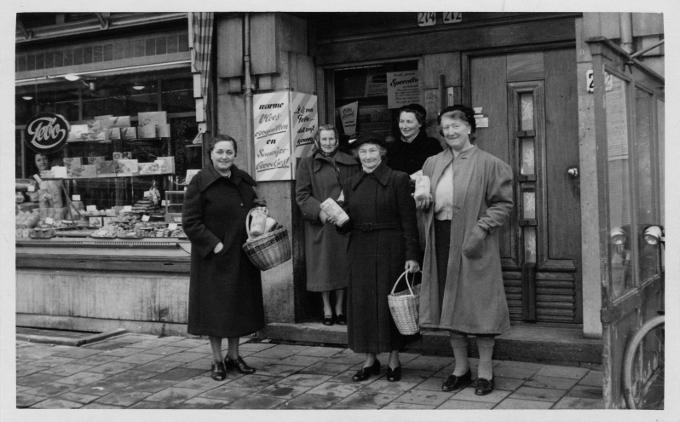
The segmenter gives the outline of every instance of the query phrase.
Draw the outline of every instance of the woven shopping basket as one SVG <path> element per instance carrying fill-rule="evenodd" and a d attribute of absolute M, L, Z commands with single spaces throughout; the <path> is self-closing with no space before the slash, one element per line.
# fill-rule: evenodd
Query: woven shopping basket
<path fill-rule="evenodd" d="M 250 261 L 259 269 L 263 271 L 270 269 L 290 259 L 291 257 L 291 248 L 288 233 L 285 227 L 280 227 L 256 237 L 251 237 L 249 223 L 251 214 L 253 210 L 250 210 L 246 218 L 246 230 L 248 234 L 248 238 L 242 247 Z"/>
<path fill-rule="evenodd" d="M 388 304 L 392 317 L 399 332 L 404 335 L 411 335 L 419 332 L 418 319 L 420 288 L 420 284 L 413 286 L 411 281 L 408 278 L 408 272 L 404 271 L 395 282 L 390 294 L 388 294 Z M 406 280 L 407 289 L 395 293 L 397 286 L 402 278 Z"/>

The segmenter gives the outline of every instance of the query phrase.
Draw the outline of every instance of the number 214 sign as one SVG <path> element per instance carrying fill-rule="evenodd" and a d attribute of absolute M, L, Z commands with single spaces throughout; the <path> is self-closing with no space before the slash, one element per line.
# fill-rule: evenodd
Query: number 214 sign
<path fill-rule="evenodd" d="M 419 12 L 417 20 L 418 26 L 424 27 L 425 26 L 431 26 L 435 25 L 437 20 L 436 17 L 437 13 L 433 12 Z M 446 24 L 457 23 L 462 22 L 462 12 L 442 12 L 442 22 Z"/>

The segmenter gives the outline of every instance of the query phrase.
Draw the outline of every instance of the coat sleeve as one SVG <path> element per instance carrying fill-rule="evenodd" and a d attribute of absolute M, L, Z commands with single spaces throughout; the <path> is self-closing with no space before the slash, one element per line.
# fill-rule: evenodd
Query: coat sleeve
<path fill-rule="evenodd" d="M 487 180 L 485 193 L 485 197 L 487 208 L 478 220 L 478 225 L 487 231 L 490 232 L 504 224 L 508 218 L 514 204 L 513 197 L 513 180 L 512 171 L 509 165 L 498 159 L 494 159 L 487 168 Z"/>
<path fill-rule="evenodd" d="M 416 219 L 416 211 L 414 199 L 411 195 L 410 182 L 410 178 L 408 174 L 404 173 L 400 173 L 395 177 L 397 206 L 405 249 L 405 256 L 406 260 L 412 260 L 419 261 L 421 256 L 419 242 L 419 237 Z"/>
<path fill-rule="evenodd" d="M 192 243 L 192 249 L 196 250 L 201 257 L 204 258 L 213 251 L 214 247 L 220 242 L 220 239 L 206 227 L 203 221 L 203 213 L 201 195 L 196 178 L 195 176 L 186 190 L 183 206 L 182 224 L 184 232 Z"/>
<path fill-rule="evenodd" d="M 296 171 L 296 201 L 302 213 L 303 218 L 307 220 L 320 223 L 319 217 L 320 207 L 320 201 L 312 195 L 312 171 L 311 173 L 312 160 L 307 158 L 300 161 Z"/>

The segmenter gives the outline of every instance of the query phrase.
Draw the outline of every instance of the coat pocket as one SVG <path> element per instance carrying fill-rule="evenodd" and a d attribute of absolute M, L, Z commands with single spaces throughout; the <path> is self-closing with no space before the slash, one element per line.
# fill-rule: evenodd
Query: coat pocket
<path fill-rule="evenodd" d="M 478 259 L 482 257 L 482 253 L 484 248 L 484 243 L 486 236 L 486 232 L 478 226 L 475 226 L 467 235 L 464 241 L 463 246 L 463 253 L 465 257 L 472 259 Z"/>

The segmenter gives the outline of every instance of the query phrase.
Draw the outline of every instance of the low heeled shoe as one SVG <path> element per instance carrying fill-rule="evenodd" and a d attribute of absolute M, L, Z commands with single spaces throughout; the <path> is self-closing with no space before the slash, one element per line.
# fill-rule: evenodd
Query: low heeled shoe
<path fill-rule="evenodd" d="M 494 383 L 493 379 L 489 380 L 484 378 L 477 378 L 475 385 L 475 395 L 486 395 L 492 392 L 494 388 Z"/>
<path fill-rule="evenodd" d="M 226 378 L 226 374 L 225 365 L 221 362 L 213 362 L 211 366 L 211 378 L 217 381 L 221 381 L 225 379 Z"/>
<path fill-rule="evenodd" d="M 442 385 L 442 391 L 447 391 L 445 392 L 461 389 L 471 384 L 472 381 L 471 376 L 471 372 L 469 369 L 466 373 L 460 376 L 452 375 L 454 374 L 449 375 L 445 381 Z"/>
<path fill-rule="evenodd" d="M 232 359 L 228 357 L 225 360 L 225 366 L 226 370 L 235 370 L 242 374 L 253 374 L 256 370 L 245 363 L 241 356 L 236 359 Z"/>
<path fill-rule="evenodd" d="M 400 380 L 401 378 L 401 366 L 399 366 L 394 369 L 388 366 L 387 368 L 386 375 L 387 380 L 391 382 L 395 382 Z"/>
<path fill-rule="evenodd" d="M 324 316 L 322 321 L 323 325 L 330 326 L 334 324 L 334 320 L 332 316 Z"/>
<path fill-rule="evenodd" d="M 380 362 L 376 359 L 372 365 L 367 367 L 364 367 L 355 373 L 352 377 L 353 381 L 363 381 L 367 379 L 372 375 L 378 375 L 380 372 Z"/>
<path fill-rule="evenodd" d="M 346 325 L 346 318 L 344 314 L 338 314 L 336 318 L 336 323 L 339 325 Z"/>

